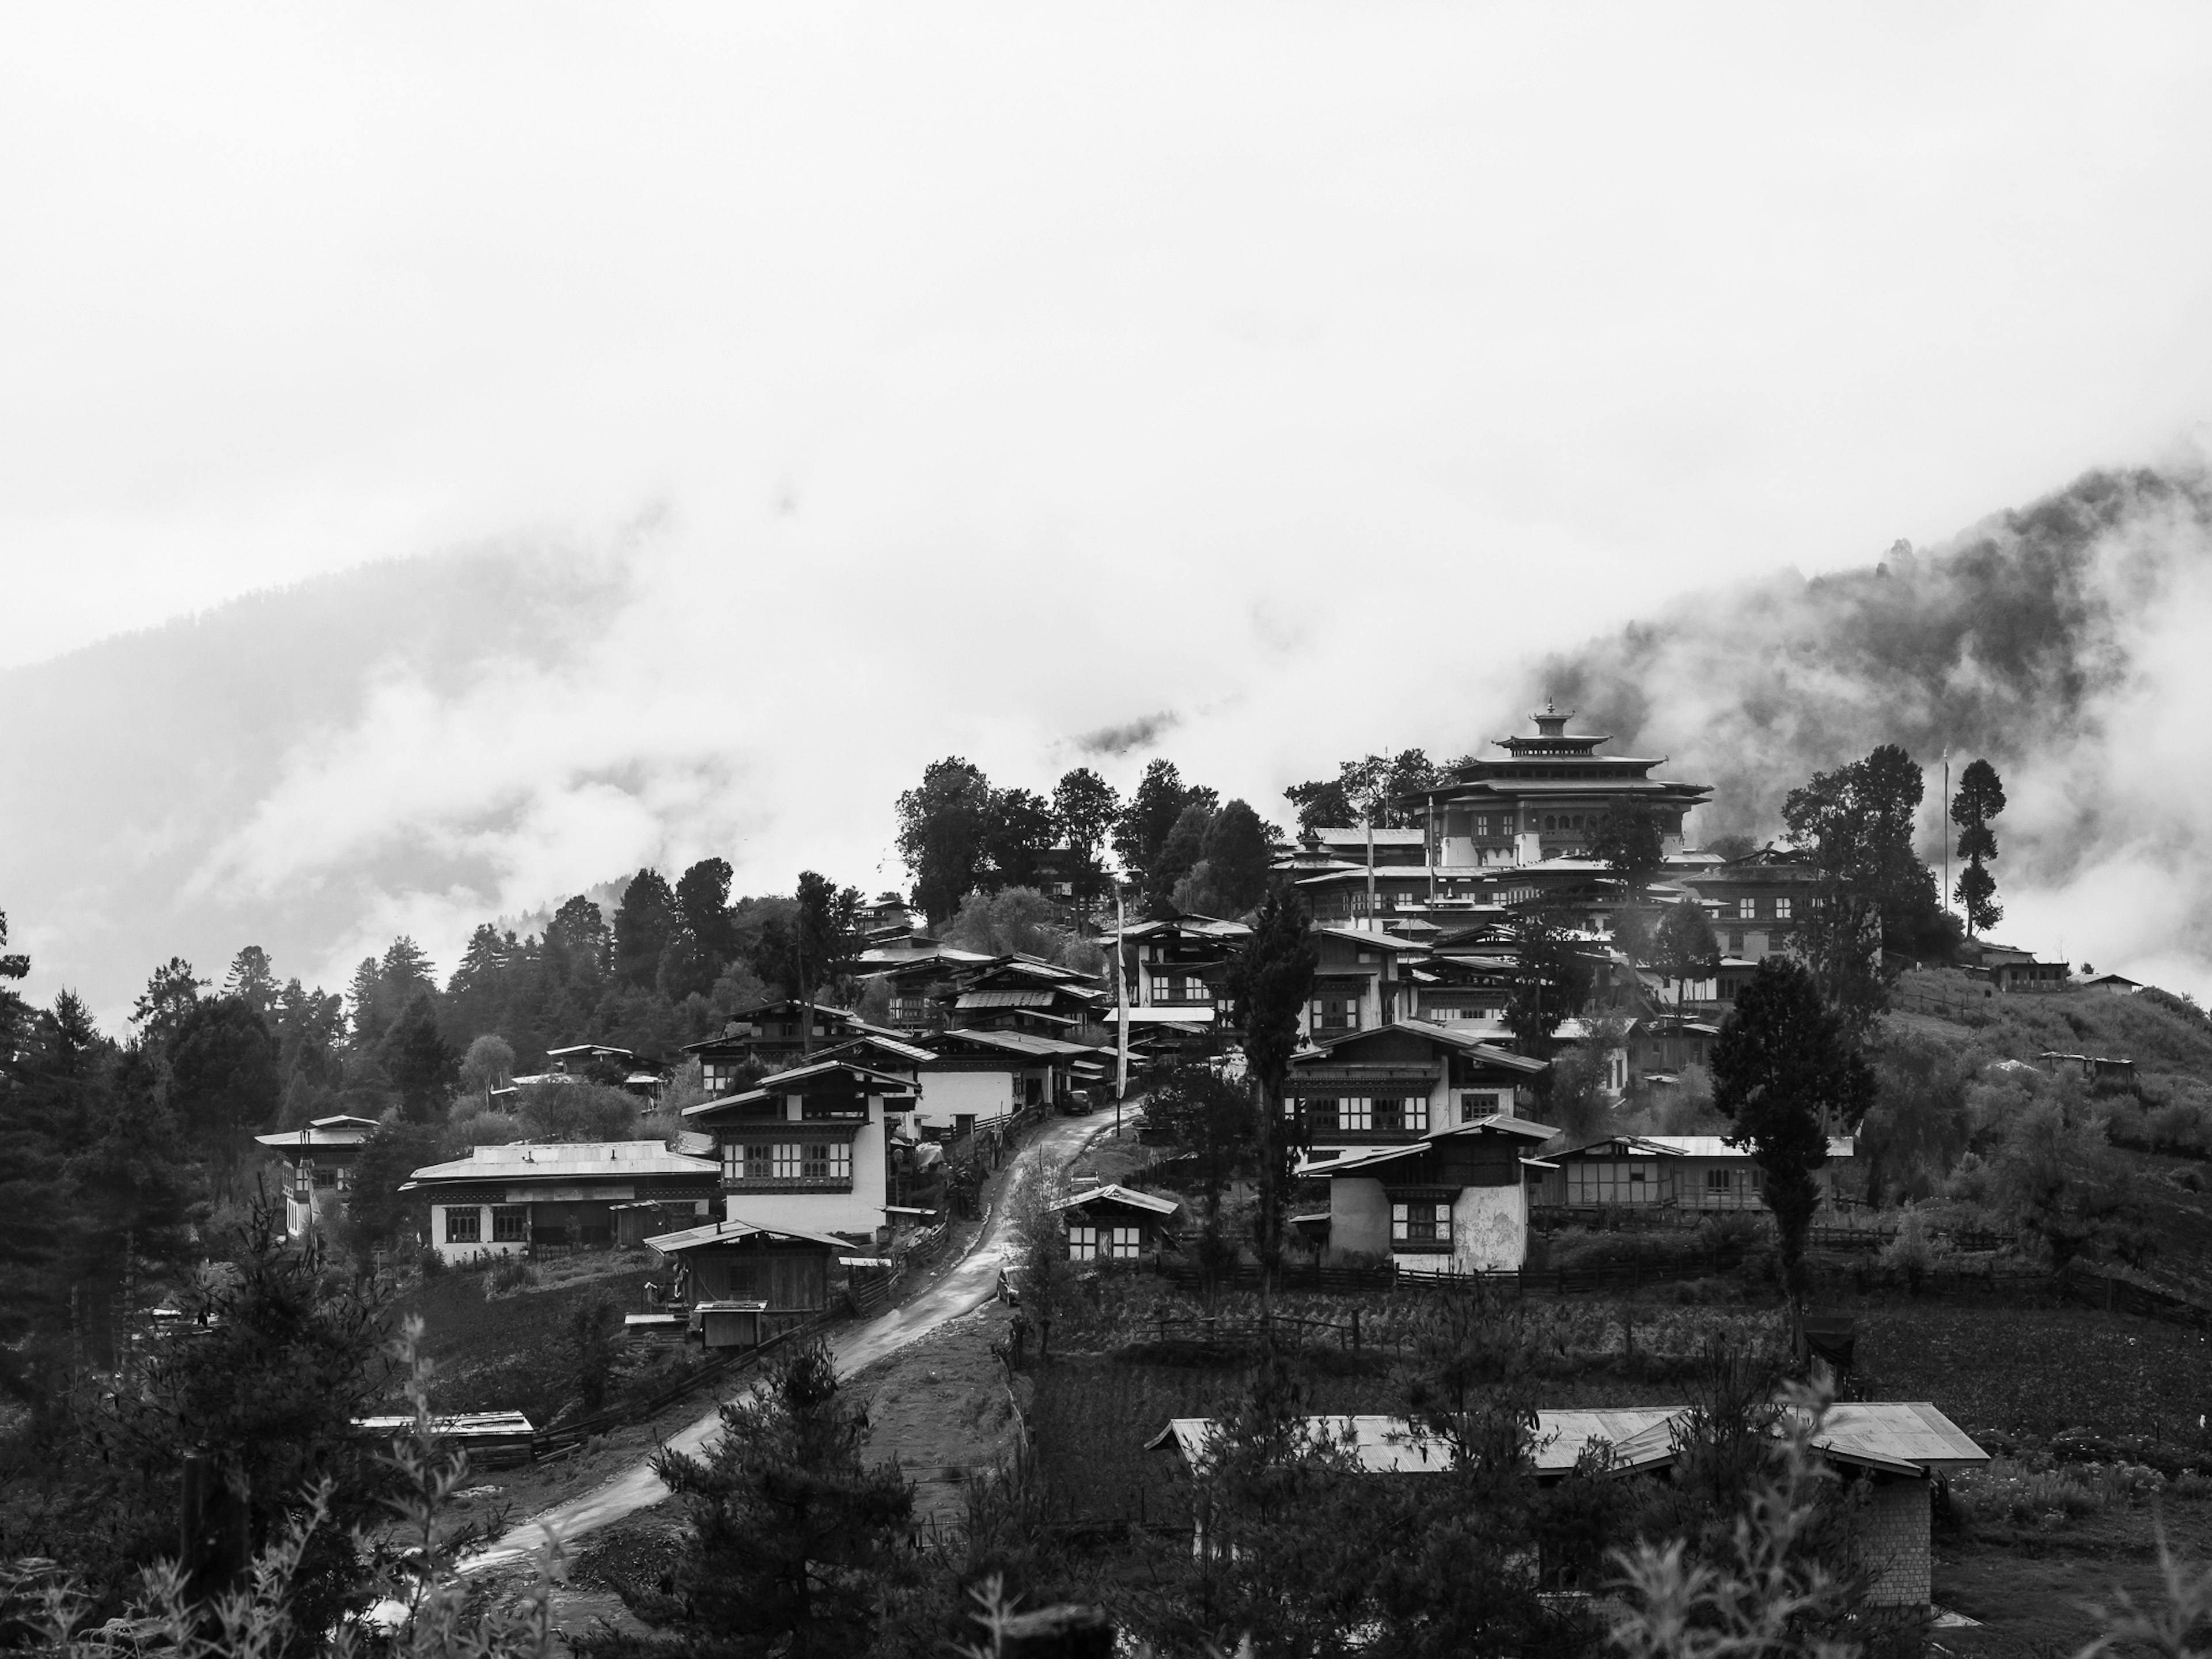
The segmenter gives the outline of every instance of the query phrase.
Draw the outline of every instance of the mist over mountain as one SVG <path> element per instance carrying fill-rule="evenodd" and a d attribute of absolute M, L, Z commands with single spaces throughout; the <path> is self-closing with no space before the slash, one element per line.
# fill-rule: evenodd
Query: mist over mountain
<path fill-rule="evenodd" d="M 1570 647 L 1607 612 L 1497 600 L 1499 566 L 1435 560 L 1433 616 L 1485 618 L 1482 652 L 1450 650 L 1416 612 L 1391 614 L 1387 633 L 1345 633 L 1346 587 L 1251 595 L 1225 576 L 1130 566 L 1087 606 L 1038 612 L 1023 602 L 1019 566 L 915 565 L 896 599 L 853 576 L 856 542 L 790 519 L 716 529 L 653 515 L 598 539 L 534 540 L 374 566 L 226 604 L 198 617 L 0 674 L 0 896 L 41 1000 L 72 985 L 114 1026 L 155 963 L 181 953 L 212 978 L 244 943 L 269 949 L 282 973 L 337 986 L 352 962 L 409 932 L 447 972 L 476 922 L 531 915 L 651 862 L 672 870 L 710 853 L 732 860 L 738 892 L 785 891 L 805 866 L 872 891 L 906 884 L 891 848 L 895 796 L 949 752 L 1040 791 L 1070 765 L 1092 764 L 1126 791 L 1152 755 L 1286 823 L 1281 788 L 1354 754 L 1419 743 L 1455 755 L 1507 732 L 1547 694 L 1629 750 L 1668 754 L 1668 772 L 1717 786 L 1692 835 L 1778 832 L 1782 795 L 1811 773 L 1897 741 L 1929 768 L 1923 852 L 1940 855 L 1940 753 L 1995 762 L 2012 803 L 1997 826 L 2003 939 L 2201 993 L 2212 988 L 2212 788 L 2198 718 L 2212 702 L 2212 491 L 2199 469 L 2095 474 L 1938 545 L 1808 581 L 1781 574 L 1681 597 L 1648 617 Z"/>
<path fill-rule="evenodd" d="M 2212 814 L 2205 720 L 2212 702 L 2212 479 L 2201 471 L 2094 472 L 2033 505 L 1995 515 L 1938 548 L 1896 547 L 1875 567 L 1802 580 L 1787 574 L 1679 600 L 1662 615 L 1546 660 L 1530 684 L 1580 708 L 1583 726 L 1615 733 L 1625 747 L 1671 755 L 1674 771 L 1717 784 L 1698 833 L 1778 835 L 1783 795 L 1808 775 L 1887 742 L 1902 744 L 1928 770 L 1921 851 L 1933 864 L 1942 858 L 1941 757 L 1990 758 L 2002 774 L 2010 805 L 1997 827 L 2008 915 L 1997 936 L 2110 967 L 2201 986 L 2212 951 L 2212 865 L 2203 832 Z"/>

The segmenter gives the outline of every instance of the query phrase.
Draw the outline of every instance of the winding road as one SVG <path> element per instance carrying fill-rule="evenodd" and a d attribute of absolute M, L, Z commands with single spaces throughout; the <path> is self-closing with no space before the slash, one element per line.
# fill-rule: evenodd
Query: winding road
<path fill-rule="evenodd" d="M 1010 1260 L 1012 1195 L 1042 1169 L 1065 1167 L 1092 1140 L 1112 1131 L 1112 1118 L 1055 1119 L 1018 1153 L 974 1246 L 935 1285 L 911 1303 L 861 1323 L 840 1328 L 829 1340 L 840 1374 L 851 1374 L 985 1304 L 996 1292 L 1000 1270 Z M 586 1493 L 554 1506 L 510 1529 L 495 1542 L 458 1565 L 459 1572 L 473 1573 L 516 1564 L 539 1553 L 555 1535 L 567 1547 L 579 1538 L 660 1502 L 671 1494 L 647 1462 L 641 1462 Z M 666 1444 L 681 1452 L 697 1454 L 720 1428 L 719 1405 L 668 1439 Z"/>

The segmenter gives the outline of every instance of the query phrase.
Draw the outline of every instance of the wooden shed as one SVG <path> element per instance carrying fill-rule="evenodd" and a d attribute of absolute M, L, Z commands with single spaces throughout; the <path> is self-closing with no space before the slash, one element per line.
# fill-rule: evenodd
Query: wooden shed
<path fill-rule="evenodd" d="M 1058 1204 L 1066 1231 L 1069 1258 L 1073 1261 L 1136 1261 L 1159 1244 L 1163 1231 L 1181 1209 L 1177 1199 L 1110 1184 L 1080 1190 Z"/>
<path fill-rule="evenodd" d="M 754 1346 L 828 1308 L 831 1265 L 853 1247 L 836 1236 L 772 1230 L 726 1220 L 649 1238 L 647 1246 L 677 1265 L 677 1283 L 670 1299 L 671 1309 L 688 1309 L 687 1328 L 709 1347 Z"/>

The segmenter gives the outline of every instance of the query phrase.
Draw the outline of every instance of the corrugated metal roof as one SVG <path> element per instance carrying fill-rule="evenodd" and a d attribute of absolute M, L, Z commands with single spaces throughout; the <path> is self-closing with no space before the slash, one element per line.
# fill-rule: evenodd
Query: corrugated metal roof
<path fill-rule="evenodd" d="M 959 995 L 955 1005 L 956 1012 L 1005 1008 L 1026 1008 L 1049 1007 L 1054 1000 L 1054 992 L 1040 989 L 998 989 L 964 992 Z"/>
<path fill-rule="evenodd" d="M 1082 1191 L 1057 1203 L 1054 1207 L 1061 1210 L 1085 1206 L 1096 1200 L 1105 1200 L 1160 1215 L 1173 1214 L 1180 1206 L 1177 1200 L 1158 1194 L 1145 1193 L 1115 1184 L 1109 1184 Z"/>
<path fill-rule="evenodd" d="M 413 1183 L 495 1181 L 550 1182 L 617 1179 L 657 1176 L 716 1176 L 719 1167 L 711 1160 L 669 1152 L 659 1140 L 607 1143 L 515 1143 L 474 1147 L 469 1158 L 416 1170 L 410 1179 Z"/>
<path fill-rule="evenodd" d="M 646 1239 L 646 1245 L 664 1254 L 673 1254 L 716 1243 L 738 1243 L 752 1237 L 789 1239 L 823 1245 L 841 1253 L 853 1248 L 848 1241 L 832 1235 L 760 1227 L 738 1220 L 727 1219 Z"/>

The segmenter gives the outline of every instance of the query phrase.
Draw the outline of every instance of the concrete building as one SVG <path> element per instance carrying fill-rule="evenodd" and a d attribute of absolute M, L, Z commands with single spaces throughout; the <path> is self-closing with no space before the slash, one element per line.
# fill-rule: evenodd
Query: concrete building
<path fill-rule="evenodd" d="M 1371 1147 L 1301 1164 L 1299 1174 L 1328 1180 L 1330 1198 L 1324 1238 L 1328 1256 L 1388 1256 L 1402 1273 L 1472 1273 L 1517 1271 L 1526 1260 L 1529 1212 L 1528 1174 L 1545 1166 L 1527 1155 L 1557 1132 L 1550 1127 L 1506 1115 L 1429 1131 L 1410 1144 Z"/>
<path fill-rule="evenodd" d="M 779 1073 L 738 1093 L 684 1108 L 685 1124 L 713 1136 L 726 1219 L 771 1231 L 829 1235 L 872 1242 L 886 1227 L 887 1156 L 890 1120 L 915 1109 L 915 1089 L 908 1079 L 838 1060 L 825 1060 Z"/>
<path fill-rule="evenodd" d="M 468 1158 L 416 1170 L 400 1190 L 414 1192 L 428 1203 L 431 1246 L 443 1260 L 453 1264 L 489 1257 L 524 1256 L 542 1245 L 612 1246 L 623 1241 L 624 1219 L 638 1239 L 677 1220 L 709 1218 L 717 1186 L 715 1164 L 705 1158 L 672 1152 L 657 1140 L 595 1143 L 520 1143 L 476 1146 Z"/>

